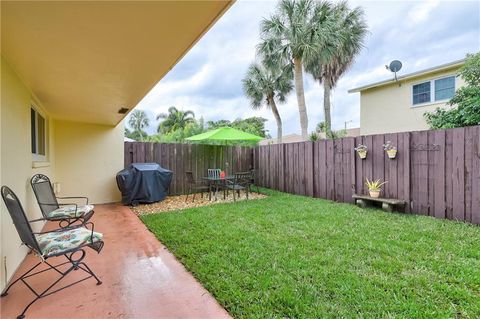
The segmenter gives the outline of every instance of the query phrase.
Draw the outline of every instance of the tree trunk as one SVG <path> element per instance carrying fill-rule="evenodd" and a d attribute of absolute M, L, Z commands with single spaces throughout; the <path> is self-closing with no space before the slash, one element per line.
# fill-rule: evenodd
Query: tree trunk
<path fill-rule="evenodd" d="M 302 60 L 294 57 L 294 72 L 295 86 L 299 111 L 300 119 L 300 123 L 302 136 L 304 140 L 308 140 L 308 119 L 304 94 L 303 79 Z"/>
<path fill-rule="evenodd" d="M 323 83 L 324 87 L 324 107 L 325 127 L 325 133 L 327 138 L 332 135 L 331 134 L 331 112 L 330 114 L 331 107 L 330 100 L 331 90 L 331 86 L 330 82 L 326 79 L 325 78 Z"/>
<path fill-rule="evenodd" d="M 280 116 L 280 115 L 276 106 L 276 104 L 273 97 L 269 97 L 269 102 L 271 109 L 276 121 L 277 127 L 277 142 L 278 144 L 282 143 L 282 122 Z"/>

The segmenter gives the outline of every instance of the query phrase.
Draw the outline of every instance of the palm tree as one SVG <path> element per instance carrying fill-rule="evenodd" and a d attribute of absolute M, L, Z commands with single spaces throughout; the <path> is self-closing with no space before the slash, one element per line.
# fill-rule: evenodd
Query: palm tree
<path fill-rule="evenodd" d="M 292 82 L 292 71 L 290 66 L 281 67 L 268 67 L 263 64 L 253 63 L 248 69 L 247 73 L 244 79 L 242 80 L 244 92 L 250 100 L 252 109 L 260 109 L 264 102 L 267 107 L 271 109 L 276 121 L 277 127 L 277 143 L 282 143 L 282 121 L 276 105 L 276 99 L 280 102 L 285 102 L 287 94 L 293 89 Z"/>
<path fill-rule="evenodd" d="M 140 141 L 143 141 L 143 137 L 148 135 L 143 130 L 149 126 L 149 120 L 145 111 L 136 109 L 132 112 L 129 118 L 128 123 L 133 130 L 132 134 L 136 134 L 140 137 Z"/>
<path fill-rule="evenodd" d="M 293 64 L 295 85 L 298 106 L 299 110 L 301 131 L 305 141 L 308 137 L 308 119 L 305 100 L 303 84 L 303 71 L 304 63 L 317 55 L 324 45 L 325 40 L 331 38 L 327 31 L 330 27 L 326 25 L 329 21 L 324 14 L 331 6 L 328 2 L 322 2 L 318 4 L 311 0 L 283 0 L 279 3 L 277 13 L 268 19 L 264 19 L 261 24 L 261 35 L 262 41 L 257 49 L 265 61 L 267 65 L 278 63 L 280 59 Z M 322 32 L 318 32 L 318 25 L 322 24 Z"/>
<path fill-rule="evenodd" d="M 156 120 L 163 119 L 163 120 L 159 125 L 157 131 L 160 133 L 169 133 L 175 131 L 179 129 L 183 129 L 190 123 L 195 123 L 195 116 L 193 111 L 184 111 L 178 110 L 175 106 L 171 106 L 168 110 L 168 113 L 162 113 L 157 115 Z"/>
<path fill-rule="evenodd" d="M 348 6 L 347 2 L 343 1 L 333 7 L 332 9 L 325 12 L 331 22 L 327 25 L 335 24 L 337 30 L 334 37 L 326 43 L 323 50 L 312 60 L 306 65 L 306 71 L 310 73 L 324 88 L 324 101 L 325 131 L 327 136 L 331 136 L 331 104 L 330 100 L 331 94 L 341 76 L 346 72 L 353 63 L 355 58 L 363 47 L 364 40 L 367 33 L 367 26 L 364 17 L 364 13 L 362 9 L 358 7 L 352 10 Z M 318 29 L 319 33 L 325 24 L 318 24 Z"/>
<path fill-rule="evenodd" d="M 282 120 L 280 117 L 275 100 L 276 98 L 280 102 L 285 102 L 287 94 L 293 89 L 292 82 L 292 70 L 290 66 L 279 67 L 279 66 L 271 67 L 273 66 L 268 67 L 264 64 L 253 63 L 248 69 L 247 74 L 243 80 L 243 90 L 250 100 L 253 109 L 260 109 L 264 102 L 267 107 L 271 109 L 277 123 L 277 143 L 282 143 Z"/>

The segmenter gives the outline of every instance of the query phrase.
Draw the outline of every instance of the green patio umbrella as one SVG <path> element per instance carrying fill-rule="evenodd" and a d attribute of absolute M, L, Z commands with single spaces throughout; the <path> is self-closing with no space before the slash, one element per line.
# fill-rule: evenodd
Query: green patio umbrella
<path fill-rule="evenodd" d="M 196 142 L 204 141 L 208 142 L 209 141 L 225 141 L 227 145 L 228 141 L 250 141 L 257 142 L 265 138 L 229 127 L 220 127 L 220 128 L 186 138 L 185 140 L 190 141 L 198 141 Z"/>
<path fill-rule="evenodd" d="M 229 127 L 222 127 L 217 129 L 216 129 L 203 133 L 186 138 L 187 141 L 248 141 L 252 141 L 257 142 L 264 139 L 264 138 L 256 135 L 245 132 Z"/>

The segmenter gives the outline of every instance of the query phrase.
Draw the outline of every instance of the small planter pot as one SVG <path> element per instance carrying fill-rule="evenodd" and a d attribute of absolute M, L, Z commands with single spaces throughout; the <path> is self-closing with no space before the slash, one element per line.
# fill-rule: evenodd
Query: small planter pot
<path fill-rule="evenodd" d="M 365 159 L 367 156 L 367 150 L 361 150 L 356 152 L 358 153 L 358 154 L 361 159 Z"/>
<path fill-rule="evenodd" d="M 396 149 L 391 149 L 386 151 L 388 155 L 388 156 L 390 159 L 394 159 L 396 157 L 397 151 Z"/>
<path fill-rule="evenodd" d="M 380 190 L 369 190 L 370 197 L 374 198 L 378 198 L 380 195 Z"/>

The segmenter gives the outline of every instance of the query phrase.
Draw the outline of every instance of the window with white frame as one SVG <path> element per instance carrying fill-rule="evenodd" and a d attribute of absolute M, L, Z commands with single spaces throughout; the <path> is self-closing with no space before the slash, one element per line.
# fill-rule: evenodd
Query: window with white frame
<path fill-rule="evenodd" d="M 450 99 L 454 96 L 455 92 L 455 76 L 450 76 L 442 78 L 428 81 L 421 83 L 416 84 L 412 86 L 412 105 L 416 105 L 428 103 L 433 102 L 445 101 Z"/>
<path fill-rule="evenodd" d="M 434 82 L 435 84 L 435 101 L 447 100 L 452 98 L 454 96 L 455 92 L 455 77 L 453 76 L 435 80 Z"/>
<path fill-rule="evenodd" d="M 42 161 L 46 159 L 46 140 L 47 136 L 46 131 L 46 121 L 44 117 L 33 107 L 31 107 L 31 148 L 33 159 L 38 161 Z"/>

